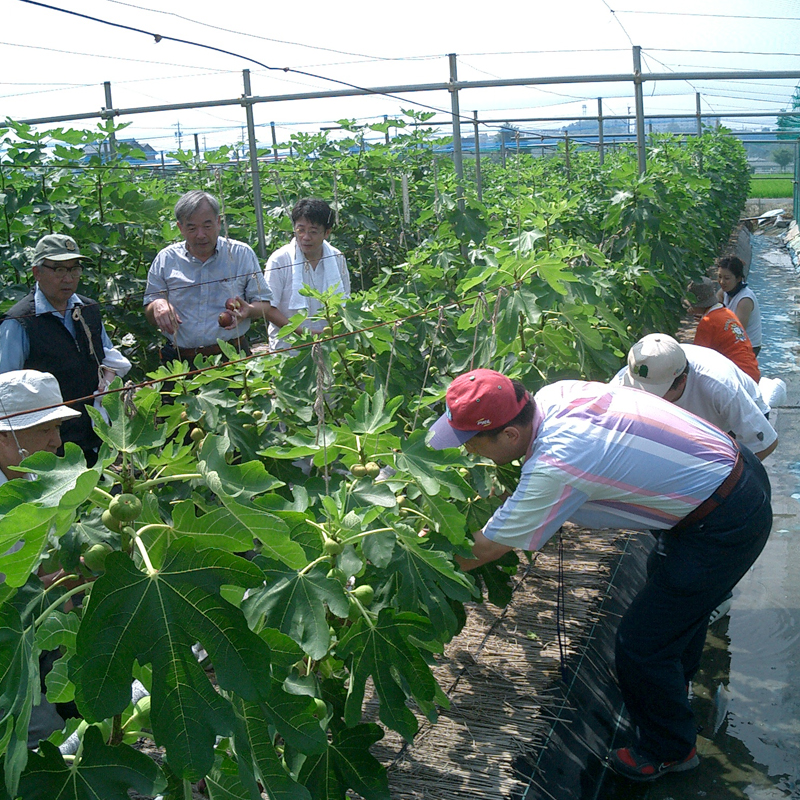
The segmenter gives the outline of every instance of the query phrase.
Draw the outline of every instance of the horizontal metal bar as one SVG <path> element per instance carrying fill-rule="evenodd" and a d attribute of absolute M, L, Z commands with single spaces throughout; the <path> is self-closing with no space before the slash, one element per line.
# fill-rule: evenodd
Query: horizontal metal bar
<path fill-rule="evenodd" d="M 462 81 L 399 85 L 369 88 L 351 87 L 321 92 L 309 92 L 281 95 L 259 96 L 167 104 L 162 105 L 104 109 L 97 111 L 22 120 L 24 124 L 38 124 L 73 121 L 96 118 L 108 118 L 166 111 L 186 110 L 238 105 L 250 105 L 267 103 L 373 95 L 391 95 L 413 93 L 524 86 L 590 83 L 610 83 L 642 81 L 757 80 L 800 79 L 800 70 L 784 71 L 693 72 L 689 73 L 647 73 L 635 77 L 633 73 L 622 73 L 603 75 L 560 76 L 486 80 L 482 81 Z"/>

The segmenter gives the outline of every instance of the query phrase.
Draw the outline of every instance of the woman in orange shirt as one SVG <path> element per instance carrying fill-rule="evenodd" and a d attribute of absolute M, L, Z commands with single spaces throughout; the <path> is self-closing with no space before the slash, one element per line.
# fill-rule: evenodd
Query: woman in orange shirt
<path fill-rule="evenodd" d="M 731 360 L 758 384 L 761 376 L 757 360 L 750 340 L 742 324 L 734 313 L 717 300 L 715 284 L 708 278 L 691 283 L 689 287 L 690 312 L 699 320 L 693 344 L 716 350 Z"/>

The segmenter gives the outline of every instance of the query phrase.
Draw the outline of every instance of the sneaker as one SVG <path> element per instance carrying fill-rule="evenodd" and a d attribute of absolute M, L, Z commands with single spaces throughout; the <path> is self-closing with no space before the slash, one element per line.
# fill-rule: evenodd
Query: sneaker
<path fill-rule="evenodd" d="M 629 747 L 615 750 L 610 753 L 609 760 L 612 767 L 617 773 L 634 781 L 653 781 L 670 772 L 680 772 L 692 769 L 699 765 L 699 759 L 695 748 L 682 760 L 659 762 L 641 754 L 633 748 Z"/>
<path fill-rule="evenodd" d="M 713 624 L 723 617 L 730 610 L 732 603 L 732 598 L 728 597 L 716 608 L 712 612 L 709 618 L 709 625 Z"/>

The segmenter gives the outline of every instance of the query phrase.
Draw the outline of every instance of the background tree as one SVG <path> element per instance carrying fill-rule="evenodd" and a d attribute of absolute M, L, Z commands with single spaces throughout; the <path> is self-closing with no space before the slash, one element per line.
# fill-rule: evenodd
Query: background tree
<path fill-rule="evenodd" d="M 793 161 L 793 152 L 787 147 L 782 147 L 773 151 L 771 155 L 772 159 L 782 170 L 786 168 L 789 163 Z"/>

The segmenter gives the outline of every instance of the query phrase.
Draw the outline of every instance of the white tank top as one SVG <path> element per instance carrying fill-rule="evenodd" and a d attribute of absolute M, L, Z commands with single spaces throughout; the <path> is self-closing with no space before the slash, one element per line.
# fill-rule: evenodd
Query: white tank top
<path fill-rule="evenodd" d="M 760 347 L 762 343 L 762 329 L 759 305 L 757 299 L 752 291 L 749 287 L 746 287 L 730 298 L 726 292 L 724 295 L 724 305 L 728 308 L 735 314 L 739 302 L 744 298 L 748 298 L 752 300 L 754 307 L 750 315 L 748 323 L 746 327 L 746 331 L 753 347 Z"/>

